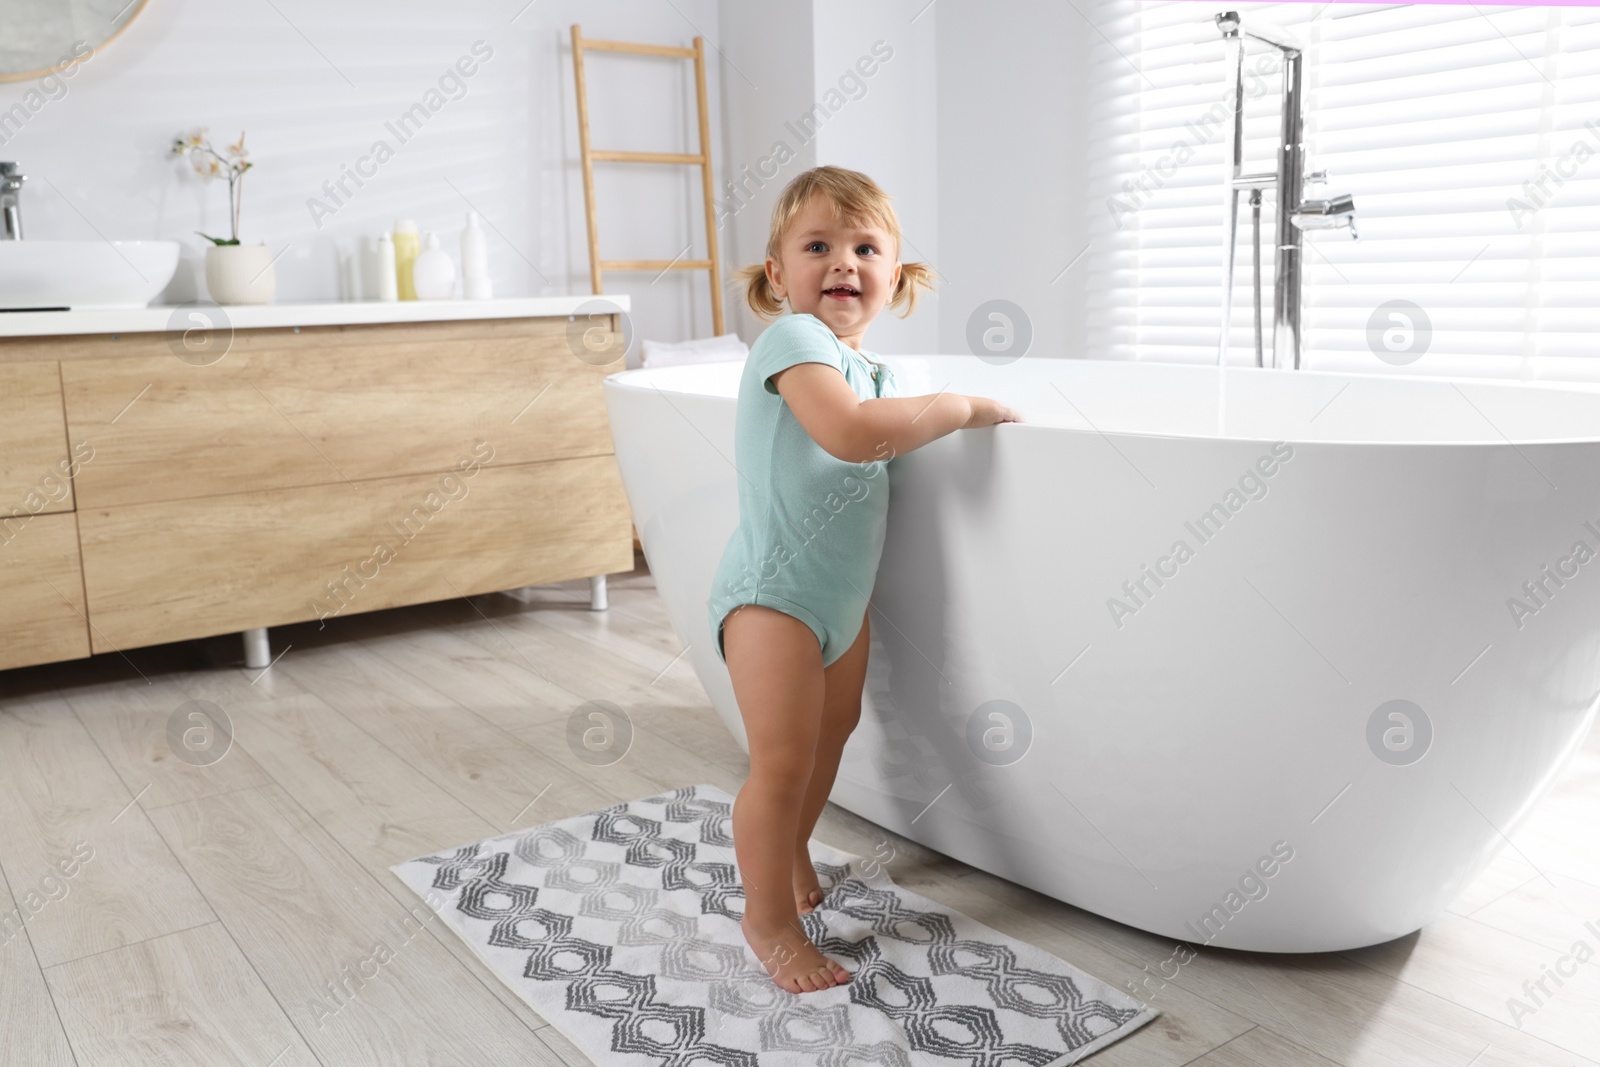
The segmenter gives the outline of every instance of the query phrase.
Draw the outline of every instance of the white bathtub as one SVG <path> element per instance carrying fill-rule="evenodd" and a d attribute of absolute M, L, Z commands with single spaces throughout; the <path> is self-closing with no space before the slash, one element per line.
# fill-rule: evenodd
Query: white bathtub
<path fill-rule="evenodd" d="M 1583 740 L 1595 711 L 1600 660 L 1600 561 L 1572 554 L 1578 540 L 1600 553 L 1600 392 L 1513 383 L 1039 359 L 992 367 L 972 357 L 890 358 L 905 395 L 942 389 L 995 396 L 1019 408 L 1029 422 L 956 433 L 892 461 L 887 539 L 873 601 L 864 719 L 849 744 L 832 800 L 880 825 L 958 859 L 1124 924 L 1197 944 L 1280 952 L 1338 951 L 1398 938 L 1434 920 L 1505 844 Z M 732 435 L 740 362 L 613 374 L 604 383 L 618 462 L 651 569 L 698 675 L 730 732 L 744 745 L 742 722 L 705 618 L 712 573 L 738 517 Z M 1282 441 L 1270 477 L 1245 476 Z M 1548 595 L 1528 597 L 1523 583 L 1542 580 Z M 1558 587 L 1543 565 L 1571 573 Z"/>

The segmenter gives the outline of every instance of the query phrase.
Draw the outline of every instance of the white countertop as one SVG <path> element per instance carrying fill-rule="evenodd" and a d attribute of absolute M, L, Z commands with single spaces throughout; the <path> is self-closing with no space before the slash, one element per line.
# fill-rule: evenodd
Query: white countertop
<path fill-rule="evenodd" d="M 190 311 L 205 314 L 213 328 L 229 324 L 234 329 L 248 329 L 451 320 L 569 316 L 580 312 L 631 311 L 628 295 L 591 295 L 436 301 L 342 301 L 224 306 L 201 304 L 123 308 L 91 308 L 61 311 L 0 311 L 0 337 L 133 333 L 181 330 L 195 325 Z"/>

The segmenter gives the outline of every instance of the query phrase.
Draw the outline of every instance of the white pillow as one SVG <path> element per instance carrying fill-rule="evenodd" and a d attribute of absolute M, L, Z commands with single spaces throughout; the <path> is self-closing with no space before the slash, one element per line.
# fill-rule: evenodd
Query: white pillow
<path fill-rule="evenodd" d="M 728 333 L 716 337 L 676 342 L 642 341 L 641 368 L 651 368 L 687 364 L 745 359 L 748 355 L 748 348 L 736 334 Z"/>

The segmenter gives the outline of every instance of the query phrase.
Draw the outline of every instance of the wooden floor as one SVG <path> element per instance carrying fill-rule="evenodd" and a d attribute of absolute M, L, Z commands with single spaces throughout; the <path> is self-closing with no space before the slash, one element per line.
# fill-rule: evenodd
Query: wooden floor
<path fill-rule="evenodd" d="M 25 904 L 26 925 L 0 949 L 0 1064 L 28 1067 L 137 1067 L 147 1065 L 384 1067 L 588 1063 L 436 921 L 394 933 L 419 901 L 387 868 L 400 860 L 700 781 L 737 791 L 746 765 L 686 663 L 647 570 L 611 578 L 609 612 L 590 613 L 582 581 L 273 630 L 272 668 L 244 671 L 237 638 L 171 645 L 0 674 L 0 908 Z M 1163 1015 L 1089 1061 L 1098 1067 L 1367 1065 L 1480 1067 L 1600 1065 L 1600 956 L 1590 959 L 1516 1026 L 1507 1007 L 1581 941 L 1600 954 L 1600 731 L 1528 823 L 1444 917 L 1418 934 L 1360 951 L 1314 956 L 1255 955 L 1203 947 L 1164 985 L 1173 944 L 1024 890 L 893 837 L 895 881 L 1057 955 L 1116 986 L 1150 978 L 1143 994 Z M 580 763 L 566 747 L 567 718 L 593 698 L 620 704 L 636 728 L 631 752 L 609 768 Z M 816 837 L 864 856 L 887 836 L 868 822 L 830 806 Z M 218 752 L 221 738 L 183 737 L 185 702 L 207 700 L 225 709 L 235 734 L 223 758 L 198 766 Z"/>

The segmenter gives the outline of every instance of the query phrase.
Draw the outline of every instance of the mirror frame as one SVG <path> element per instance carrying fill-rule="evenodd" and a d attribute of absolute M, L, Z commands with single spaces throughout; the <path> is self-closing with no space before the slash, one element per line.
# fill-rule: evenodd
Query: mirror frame
<path fill-rule="evenodd" d="M 94 46 L 91 55 L 76 57 L 71 62 L 24 72 L 7 74 L 0 71 L 0 84 L 37 79 L 51 73 L 61 73 L 81 64 L 120 37 L 147 7 L 149 0 L 131 0 L 130 4 L 134 9 L 132 13 L 117 31 L 100 43 Z"/>

